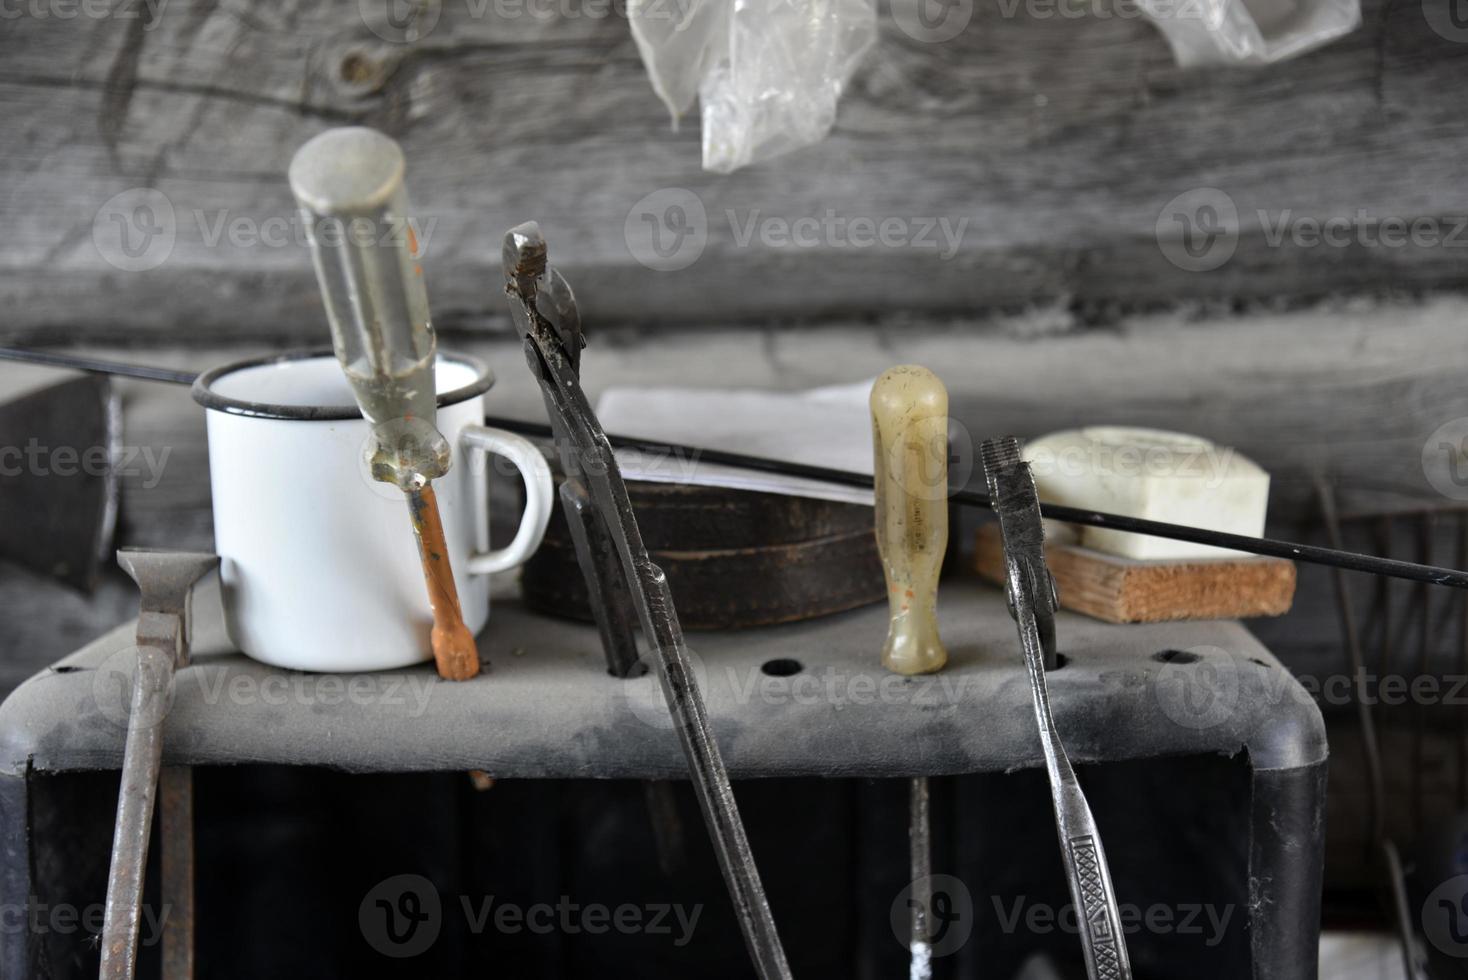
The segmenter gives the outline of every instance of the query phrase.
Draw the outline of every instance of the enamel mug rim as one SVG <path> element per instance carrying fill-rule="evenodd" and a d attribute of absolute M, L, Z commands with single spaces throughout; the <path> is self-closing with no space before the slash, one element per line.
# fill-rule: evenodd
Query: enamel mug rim
<path fill-rule="evenodd" d="M 361 411 L 355 404 L 323 405 L 275 403 L 238 398 L 220 393 L 215 386 L 226 377 L 244 370 L 335 357 L 331 348 L 313 348 L 258 356 L 231 362 L 209 369 L 198 376 L 191 387 L 191 395 L 196 402 L 207 409 L 245 417 L 286 421 L 349 421 L 361 418 Z M 461 403 L 484 394 L 494 385 L 495 378 L 487 363 L 471 355 L 439 350 L 436 355 L 438 361 L 469 367 L 475 374 L 474 380 L 460 387 L 437 395 L 437 404 L 440 408 Z"/>

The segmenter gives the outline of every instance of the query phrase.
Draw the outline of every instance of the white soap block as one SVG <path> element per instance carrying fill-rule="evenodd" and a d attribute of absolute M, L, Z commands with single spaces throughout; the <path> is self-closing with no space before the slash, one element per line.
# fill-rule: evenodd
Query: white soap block
<path fill-rule="evenodd" d="M 1031 466 L 1041 501 L 1250 536 L 1263 535 L 1267 509 L 1269 474 L 1237 451 L 1216 445 L 1200 437 L 1154 429 L 1098 426 L 1054 433 L 1029 442 L 1022 453 Z M 1164 538 L 1080 526 L 1079 544 L 1107 553 L 1142 560 L 1238 557 L 1239 552 Z"/>

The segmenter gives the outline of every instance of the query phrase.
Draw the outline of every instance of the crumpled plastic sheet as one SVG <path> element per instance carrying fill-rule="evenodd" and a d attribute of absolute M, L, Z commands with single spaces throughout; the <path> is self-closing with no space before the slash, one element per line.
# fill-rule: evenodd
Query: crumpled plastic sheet
<path fill-rule="evenodd" d="M 1263 65 L 1287 59 L 1326 44 L 1355 29 L 1361 22 L 1360 0 L 1136 0 L 1138 6 L 1159 28 L 1171 46 L 1176 62 L 1183 68 L 1216 65 Z"/>
<path fill-rule="evenodd" d="M 634 37 L 656 93 L 676 119 L 688 110 L 697 96 L 701 103 L 704 169 L 724 173 L 819 141 L 831 130 L 842 89 L 876 39 L 876 12 L 873 0 L 628 0 L 628 14 Z"/>
<path fill-rule="evenodd" d="M 676 121 L 699 99 L 701 106 L 703 168 L 723 174 L 819 141 L 831 130 L 841 93 L 878 36 L 876 0 L 628 0 L 628 15 L 633 35 L 654 90 Z M 1129 0 L 1161 29 L 1179 66 L 1262 65 L 1296 56 L 1348 33 L 1360 24 L 1360 0 Z M 896 4 L 931 4 L 942 0 L 890 0 Z"/>

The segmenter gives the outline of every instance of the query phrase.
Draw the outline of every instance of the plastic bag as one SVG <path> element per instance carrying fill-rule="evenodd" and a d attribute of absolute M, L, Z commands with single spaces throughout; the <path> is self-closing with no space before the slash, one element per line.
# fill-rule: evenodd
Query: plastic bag
<path fill-rule="evenodd" d="M 1176 61 L 1182 68 L 1212 65 L 1260 65 L 1287 59 L 1332 41 L 1358 27 L 1361 19 L 1359 0 L 1138 0 L 1139 7 L 1159 27 L 1171 46 Z"/>
<path fill-rule="evenodd" d="M 843 88 L 876 39 L 876 12 L 873 0 L 628 0 L 628 14 L 634 38 L 655 91 L 676 120 L 700 98 L 704 169 L 724 173 L 818 142 L 830 131 Z"/>
<path fill-rule="evenodd" d="M 654 89 L 676 121 L 699 99 L 702 107 L 702 152 L 704 169 L 725 173 L 817 142 L 831 130 L 841 92 L 877 37 L 875 0 L 627 0 L 633 36 Z M 1139 8 L 1164 34 L 1180 67 L 1267 64 L 1301 54 L 1350 32 L 1360 24 L 1360 0 L 1135 0 Z M 895 0 L 923 5 L 931 0 Z"/>

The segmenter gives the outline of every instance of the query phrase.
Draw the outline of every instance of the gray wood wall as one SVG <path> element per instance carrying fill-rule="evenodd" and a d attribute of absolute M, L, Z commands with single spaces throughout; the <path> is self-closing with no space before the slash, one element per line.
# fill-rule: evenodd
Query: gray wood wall
<path fill-rule="evenodd" d="M 674 134 L 644 76 L 624 19 L 581 0 L 432 0 L 427 36 L 406 45 L 381 39 L 383 0 L 275 0 L 271 3 L 110 0 L 110 17 L 8 18 L 0 35 L 0 100 L 8 127 L 0 152 L 0 203 L 7 231 L 0 249 L 0 335 L 31 341 L 214 342 L 319 338 L 319 305 L 300 244 L 256 242 L 293 219 L 283 172 L 294 148 L 321 128 L 355 121 L 398 136 L 411 158 L 411 193 L 430 236 L 427 267 L 439 321 L 446 329 L 504 329 L 496 272 L 500 232 L 527 216 L 540 219 L 595 323 L 684 327 L 779 318 L 970 318 L 992 309 L 1051 304 L 1078 323 L 1109 322 L 1117 309 L 1200 300 L 1285 302 L 1345 291 L 1404 293 L 1463 286 L 1468 232 L 1461 171 L 1468 126 L 1457 94 L 1468 59 L 1468 32 L 1438 34 L 1426 14 L 1451 0 L 1367 1 L 1361 30 L 1295 62 L 1254 70 L 1178 71 L 1159 33 L 1130 7 L 1097 0 L 1090 17 L 1045 16 L 1053 4 L 976 0 L 967 29 L 942 44 L 913 40 L 882 5 L 880 44 L 852 85 L 831 138 L 811 149 L 725 177 L 700 172 L 696 119 Z M 1232 258 L 1208 273 L 1179 269 L 1157 245 L 1158 224 L 1171 233 L 1221 193 L 1239 215 Z M 813 246 L 780 245 L 778 234 L 741 241 L 750 219 L 827 217 L 906 223 L 891 245 L 857 246 L 833 232 Z M 1340 247 L 1270 237 L 1281 220 L 1359 217 L 1364 224 L 1425 219 L 1438 229 L 1400 246 L 1369 245 L 1352 233 Z M 634 259 L 649 208 L 656 218 L 681 202 L 704 249 L 679 273 L 653 271 Z M 137 261 L 121 260 L 118 217 L 132 221 L 137 203 L 152 204 L 160 235 Z M 962 231 L 955 248 L 924 246 L 924 229 L 938 220 Z"/>

